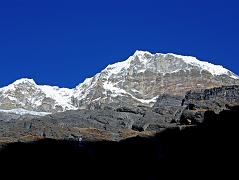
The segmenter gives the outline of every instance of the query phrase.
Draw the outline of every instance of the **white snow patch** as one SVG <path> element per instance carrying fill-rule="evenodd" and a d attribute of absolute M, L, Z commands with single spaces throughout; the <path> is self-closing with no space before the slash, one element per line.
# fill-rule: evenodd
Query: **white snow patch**
<path fill-rule="evenodd" d="M 41 116 L 45 116 L 50 114 L 52 113 L 46 112 L 41 112 L 31 111 L 20 108 L 19 109 L 15 109 L 7 110 L 0 109 L 0 112 L 9 113 L 11 113 L 21 115 L 25 115 L 29 114 L 27 115 Z"/>
<path fill-rule="evenodd" d="M 93 102 L 97 101 L 101 99 L 101 97 L 97 98 L 91 101 Z"/>
<path fill-rule="evenodd" d="M 18 100 L 14 97 L 8 95 L 4 95 L 5 98 L 7 98 L 12 101 L 16 101 Z"/>
<path fill-rule="evenodd" d="M 141 92 L 135 89 L 131 89 L 132 92 L 136 93 L 140 93 Z"/>
<path fill-rule="evenodd" d="M 126 94 L 130 96 L 134 99 L 144 104 L 149 104 L 155 102 L 156 102 L 156 101 L 158 97 L 158 96 L 155 97 L 151 99 L 139 99 L 134 96 L 133 95 L 129 93 L 124 90 L 114 86 L 113 84 L 106 82 L 105 82 L 103 86 L 104 88 L 105 89 L 111 91 L 113 94 L 110 95 L 113 97 L 121 96 L 122 94 Z"/>
<path fill-rule="evenodd" d="M 126 94 L 128 93 L 124 90 L 114 86 L 114 85 L 109 82 L 105 82 L 103 85 L 104 89 L 107 90 L 108 90 L 116 94 Z"/>
<path fill-rule="evenodd" d="M 131 95 L 132 98 L 144 104 L 146 104 L 155 103 L 157 100 L 158 96 L 154 97 L 151 99 L 139 99 Z"/>
<path fill-rule="evenodd" d="M 38 85 L 38 88 L 45 93 L 46 97 L 48 97 L 55 100 L 57 104 L 63 107 L 63 109 L 76 109 L 75 107 L 69 104 L 73 95 L 74 91 L 73 89 L 64 88 L 60 88 L 56 86 Z"/>

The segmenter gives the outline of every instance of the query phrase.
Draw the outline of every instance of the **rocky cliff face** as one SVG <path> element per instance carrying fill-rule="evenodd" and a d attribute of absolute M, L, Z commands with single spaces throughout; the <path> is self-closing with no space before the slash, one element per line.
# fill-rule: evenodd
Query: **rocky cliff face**
<path fill-rule="evenodd" d="M 156 101 L 159 96 L 167 94 L 175 96 L 184 96 L 187 91 L 231 85 L 239 85 L 239 77 L 230 71 L 220 66 L 211 64 L 206 62 L 200 61 L 193 57 L 183 56 L 172 54 L 152 54 L 148 52 L 141 51 L 137 51 L 125 61 L 116 63 L 108 66 L 102 71 L 91 78 L 86 79 L 85 81 L 73 89 L 37 85 L 33 80 L 27 79 L 21 79 L 6 87 L 0 89 L 0 109 L 6 109 L 23 108 L 27 110 L 49 112 L 59 112 L 67 110 L 86 109 L 95 109 L 104 108 L 104 106 L 112 103 L 117 104 L 142 105 L 152 106 Z"/>
<path fill-rule="evenodd" d="M 185 99 L 185 104 L 190 104 L 194 106 L 194 108 L 198 108 L 210 110 L 219 111 L 229 108 L 230 106 L 237 105 L 239 104 L 239 86 L 225 86 L 223 87 L 215 88 L 203 90 L 194 91 L 190 91 L 186 94 Z"/>
<path fill-rule="evenodd" d="M 229 86 L 225 87 L 215 88 L 210 89 L 194 91 L 189 91 L 186 95 L 184 100 L 183 98 L 183 103 L 186 108 L 183 110 L 179 121 L 182 124 L 198 124 L 203 122 L 204 120 L 205 112 L 211 111 L 217 113 L 219 113 L 224 110 L 229 110 L 234 106 L 238 106 L 239 104 L 239 86 Z"/>

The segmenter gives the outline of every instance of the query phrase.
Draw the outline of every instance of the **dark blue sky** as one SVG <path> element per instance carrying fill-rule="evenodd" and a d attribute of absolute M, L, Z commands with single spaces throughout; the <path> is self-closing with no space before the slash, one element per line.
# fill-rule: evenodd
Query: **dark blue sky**
<path fill-rule="evenodd" d="M 0 1 L 0 86 L 6 85 L 19 78 L 26 77 L 35 79 L 36 83 L 73 87 L 82 81 L 87 77 L 91 77 L 109 64 L 125 59 L 132 54 L 138 49 L 165 53 L 170 52 L 185 55 L 192 55 L 215 64 L 221 64 L 239 75 L 239 60 L 238 56 L 239 50 L 239 2 L 228 0 L 224 1 L 212 0 L 189 1 L 185 0 L 147 0 L 143 1 L 139 0 L 74 0 L 8 0 L 6 1 Z"/>

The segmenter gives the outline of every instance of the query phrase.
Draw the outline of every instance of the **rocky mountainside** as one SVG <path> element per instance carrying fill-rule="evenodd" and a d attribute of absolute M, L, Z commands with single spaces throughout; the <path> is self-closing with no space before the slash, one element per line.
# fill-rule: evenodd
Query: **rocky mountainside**
<path fill-rule="evenodd" d="M 174 54 L 160 54 L 162 53 L 153 54 L 143 51 L 136 51 L 135 54 L 128 58 L 127 60 L 110 65 L 93 77 L 86 80 L 73 89 L 62 88 L 43 85 L 37 85 L 32 79 L 21 79 L 6 87 L 0 88 L 0 109 L 10 110 L 22 108 L 29 111 L 46 112 L 60 112 L 68 110 L 87 109 L 95 109 L 104 108 L 104 106 L 112 103 L 116 104 L 143 105 L 152 106 L 156 101 L 159 96 L 168 94 L 172 96 L 184 96 L 187 91 L 231 85 L 239 85 L 239 77 L 230 71 L 218 65 L 214 65 L 207 62 L 200 61 L 194 57 L 176 55 Z"/>
<path fill-rule="evenodd" d="M 205 116 L 209 112 L 214 112 L 218 113 L 224 110 L 232 109 L 233 106 L 239 106 L 239 86 L 229 86 L 198 91 L 191 91 L 187 93 L 185 97 L 164 95 L 159 97 L 153 107 L 141 106 L 115 106 L 110 104 L 102 109 L 92 110 L 75 110 L 51 114 L 42 117 L 31 115 L 16 115 L 3 112 L 0 112 L 0 142 L 25 142 L 45 138 L 82 141 L 94 141 L 98 140 L 119 141 L 130 137 L 139 136 L 152 136 L 167 129 L 186 129 L 184 128 L 195 126 L 204 122 Z M 217 124 L 216 120 L 214 123 Z"/>

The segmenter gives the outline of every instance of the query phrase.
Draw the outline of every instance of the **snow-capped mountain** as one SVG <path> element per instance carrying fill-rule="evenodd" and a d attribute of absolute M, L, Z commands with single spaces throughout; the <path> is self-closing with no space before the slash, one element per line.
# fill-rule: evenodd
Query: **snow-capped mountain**
<path fill-rule="evenodd" d="M 0 89 L 0 109 L 14 109 L 23 108 L 27 110 L 34 111 L 50 112 L 63 111 L 73 109 L 77 109 L 71 105 L 71 98 L 73 95 L 74 89 L 61 88 L 53 86 L 41 85 L 37 85 L 34 80 L 30 79 L 23 78 L 23 79 L 18 80 L 11 84 L 7 86 Z"/>
<path fill-rule="evenodd" d="M 31 79 L 21 79 L 8 86 L 4 87 L 0 89 L 0 109 L 8 109 L 23 108 L 30 111 L 53 112 L 89 108 L 96 108 L 111 103 L 123 103 L 145 105 L 149 105 L 154 103 L 159 95 L 166 94 L 177 95 L 181 96 L 190 90 L 209 88 L 226 85 L 230 85 L 239 84 L 239 76 L 221 66 L 211 64 L 207 62 L 200 61 L 194 57 L 177 55 L 171 53 L 165 54 L 158 53 L 154 54 L 144 51 L 137 51 L 131 56 L 127 60 L 110 65 L 93 77 L 86 80 L 73 89 L 62 88 L 43 85 L 38 85 Z"/>

